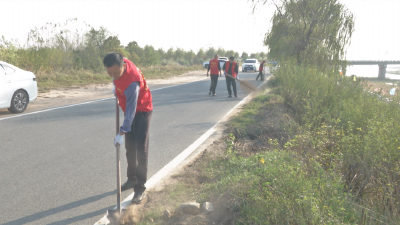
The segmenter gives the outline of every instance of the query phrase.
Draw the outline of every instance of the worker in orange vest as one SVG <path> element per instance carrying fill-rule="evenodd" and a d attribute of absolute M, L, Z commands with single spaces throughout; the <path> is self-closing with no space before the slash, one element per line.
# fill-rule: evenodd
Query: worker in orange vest
<path fill-rule="evenodd" d="M 264 77 L 263 73 L 265 60 L 264 59 L 260 65 L 259 69 L 259 73 L 256 79 L 257 81 L 260 76 L 261 81 L 264 81 Z"/>
<path fill-rule="evenodd" d="M 225 74 L 228 93 L 229 94 L 228 98 L 232 98 L 232 93 L 231 86 L 232 84 L 234 96 L 237 97 L 237 93 L 236 82 L 238 71 L 238 66 L 236 62 L 234 61 L 234 57 L 232 56 L 230 56 L 229 61 L 225 62 L 223 69 Z M 233 77 L 227 76 L 226 76 L 226 74 L 230 75 Z"/>
<path fill-rule="evenodd" d="M 211 82 L 209 94 L 210 95 L 216 96 L 215 91 L 217 85 L 218 79 L 218 72 L 220 77 L 222 76 L 221 71 L 220 65 L 217 54 L 215 54 L 214 57 L 214 59 L 210 60 L 207 72 L 207 78 L 208 76 L 210 71 Z"/>
<path fill-rule="evenodd" d="M 133 189 L 135 193 L 132 202 L 137 204 L 142 202 L 146 188 L 145 184 L 147 180 L 148 160 L 149 134 L 150 119 L 151 119 L 153 107 L 152 102 L 152 96 L 142 72 L 129 60 L 125 58 L 119 53 L 109 53 L 104 58 L 103 63 L 106 68 L 108 74 L 113 78 L 114 88 L 113 92 L 118 99 L 119 105 L 125 114 L 123 123 L 117 135 L 114 140 L 114 145 L 123 145 L 125 136 L 125 143 L 127 162 L 128 165 L 127 172 L 128 181 L 121 186 L 122 191 Z"/>

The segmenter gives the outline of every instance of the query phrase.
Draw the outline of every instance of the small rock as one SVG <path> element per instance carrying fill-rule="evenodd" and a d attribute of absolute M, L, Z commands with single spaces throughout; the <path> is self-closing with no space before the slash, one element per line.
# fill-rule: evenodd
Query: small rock
<path fill-rule="evenodd" d="M 191 202 L 187 203 L 184 203 L 180 205 L 179 210 L 184 213 L 193 215 L 197 215 L 200 211 L 200 204 L 195 202 Z"/>
<path fill-rule="evenodd" d="M 210 213 L 214 211 L 214 208 L 211 202 L 204 202 L 202 206 L 202 212 L 206 214 Z"/>
<path fill-rule="evenodd" d="M 169 219 L 171 216 L 171 214 L 169 210 L 165 210 L 163 213 L 164 220 L 165 219 Z"/>

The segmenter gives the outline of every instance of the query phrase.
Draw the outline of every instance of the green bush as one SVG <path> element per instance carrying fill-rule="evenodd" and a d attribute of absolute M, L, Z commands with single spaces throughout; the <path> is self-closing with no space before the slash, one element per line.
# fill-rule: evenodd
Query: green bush
<path fill-rule="evenodd" d="M 335 71 L 331 73 L 322 73 L 311 67 L 286 64 L 275 71 L 277 92 L 282 95 L 288 107 L 303 126 L 299 133 L 291 142 L 287 143 L 287 149 L 296 151 L 307 159 L 316 159 L 328 171 L 333 169 L 342 174 L 343 181 L 346 185 L 346 192 L 353 194 L 359 203 L 375 214 L 377 219 L 388 222 L 400 219 L 400 144 L 399 140 L 400 122 L 400 116 L 399 97 L 393 97 L 392 102 L 379 101 L 376 97 L 364 90 L 363 83 L 352 78 L 342 77 Z"/>

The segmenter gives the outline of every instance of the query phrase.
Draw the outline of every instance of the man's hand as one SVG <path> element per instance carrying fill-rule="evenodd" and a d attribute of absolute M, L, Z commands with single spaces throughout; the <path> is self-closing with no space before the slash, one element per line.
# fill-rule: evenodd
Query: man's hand
<path fill-rule="evenodd" d="M 112 90 L 113 93 L 116 98 L 115 86 L 115 84 Z"/>
<path fill-rule="evenodd" d="M 124 134 L 123 132 L 121 136 L 121 133 L 120 133 L 115 137 L 114 141 L 114 145 L 117 146 L 118 143 L 121 147 L 123 145 L 124 139 Z"/>
<path fill-rule="evenodd" d="M 207 71 L 207 73 L 207 78 L 209 75 Z"/>

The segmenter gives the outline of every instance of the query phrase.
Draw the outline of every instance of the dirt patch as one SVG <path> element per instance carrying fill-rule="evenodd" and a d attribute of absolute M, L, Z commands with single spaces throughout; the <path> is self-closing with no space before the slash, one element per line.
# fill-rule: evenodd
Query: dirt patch
<path fill-rule="evenodd" d="M 46 109 L 68 105 L 81 103 L 105 98 L 109 98 L 113 97 L 112 91 L 113 85 L 111 82 L 108 84 L 103 84 L 89 85 L 81 87 L 74 86 L 67 88 L 59 88 L 43 92 L 38 92 L 38 97 L 34 102 L 29 103 L 28 107 L 24 113 L 27 113 Z M 160 84 L 169 85 L 167 84 L 173 85 L 182 84 L 195 81 L 201 80 L 206 78 L 205 71 L 201 70 L 197 71 L 194 71 L 166 79 L 150 79 L 146 81 L 150 86 L 153 85 L 162 85 Z M 0 109 L 0 118 L 5 117 L 12 115 L 7 109 Z"/>

